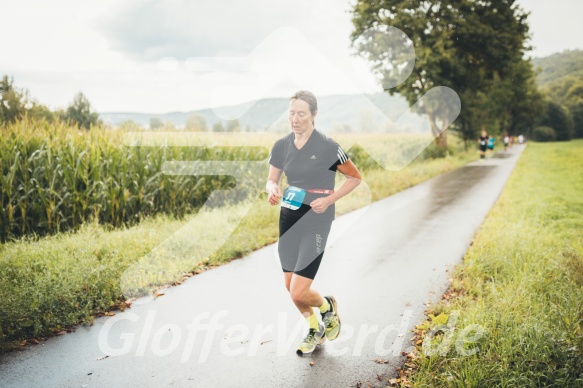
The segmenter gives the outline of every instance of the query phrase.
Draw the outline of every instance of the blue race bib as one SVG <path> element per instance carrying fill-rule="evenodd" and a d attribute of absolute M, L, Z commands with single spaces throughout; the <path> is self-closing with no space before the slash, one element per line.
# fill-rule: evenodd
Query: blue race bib
<path fill-rule="evenodd" d="M 296 210 L 300 208 L 306 195 L 306 190 L 292 186 L 289 186 L 284 193 L 282 200 L 281 206 L 288 208 L 292 210 Z"/>

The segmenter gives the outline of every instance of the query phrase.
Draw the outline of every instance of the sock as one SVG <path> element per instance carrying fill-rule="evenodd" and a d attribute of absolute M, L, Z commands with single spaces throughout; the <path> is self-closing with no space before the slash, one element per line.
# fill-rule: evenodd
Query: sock
<path fill-rule="evenodd" d="M 324 313 L 330 310 L 331 308 L 331 307 L 327 299 L 325 298 L 323 298 L 324 302 L 319 308 L 320 312 L 323 313 Z"/>
<path fill-rule="evenodd" d="M 317 330 L 319 329 L 319 323 L 317 318 L 315 314 L 312 311 L 312 314 L 308 317 L 306 319 L 308 323 L 310 328 L 313 328 Z"/>

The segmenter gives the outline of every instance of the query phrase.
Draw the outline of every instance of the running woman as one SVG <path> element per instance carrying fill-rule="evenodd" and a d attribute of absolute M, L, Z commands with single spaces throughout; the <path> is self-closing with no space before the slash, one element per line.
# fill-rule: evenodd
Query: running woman
<path fill-rule="evenodd" d="M 296 353 L 301 356 L 311 354 L 319 343 L 338 338 L 341 326 L 336 299 L 332 296 L 322 296 L 315 290 L 311 286 L 321 262 L 332 223 L 335 217 L 335 202 L 352 191 L 360 183 L 361 177 L 359 171 L 339 145 L 333 140 L 314 128 L 314 121 L 318 111 L 316 97 L 310 91 L 300 90 L 290 98 L 288 111 L 291 133 L 280 139 L 274 144 L 269 157 L 270 168 L 266 186 L 269 204 L 274 205 L 281 203 L 279 223 L 279 242 L 278 251 L 284 276 L 285 285 L 295 305 L 306 319 L 309 327 L 308 333 L 299 345 Z M 336 170 L 342 172 L 347 179 L 338 190 L 334 190 Z M 289 185 L 283 193 L 279 183 L 284 171 Z M 321 316 L 322 324 L 312 309 L 318 307 Z"/>
<path fill-rule="evenodd" d="M 480 152 L 480 158 L 483 159 L 485 158 L 485 154 L 487 147 L 488 138 L 487 133 L 484 129 L 483 131 L 482 129 L 480 138 L 478 140 Z"/>

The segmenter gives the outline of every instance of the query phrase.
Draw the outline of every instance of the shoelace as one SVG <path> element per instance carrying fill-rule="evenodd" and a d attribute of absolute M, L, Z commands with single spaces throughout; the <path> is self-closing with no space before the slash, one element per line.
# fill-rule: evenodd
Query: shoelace
<path fill-rule="evenodd" d="M 316 329 L 312 328 L 310 328 L 308 333 L 304 340 L 304 342 L 308 342 L 315 337 L 316 331 L 317 333 Z"/>
<path fill-rule="evenodd" d="M 328 326 L 331 321 L 335 315 L 333 311 L 331 310 L 324 314 L 323 319 L 322 319 L 325 326 Z"/>

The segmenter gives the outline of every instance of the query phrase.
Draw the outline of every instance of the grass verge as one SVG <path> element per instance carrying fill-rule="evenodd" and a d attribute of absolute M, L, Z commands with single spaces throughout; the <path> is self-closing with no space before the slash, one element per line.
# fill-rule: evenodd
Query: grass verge
<path fill-rule="evenodd" d="M 583 157 L 583 140 L 564 143 L 531 143 L 523 153 L 501 196 L 481 227 L 461 264 L 455 269 L 450 286 L 440 303 L 428 310 L 429 319 L 416 329 L 416 351 L 408 355 L 409 359 L 393 383 L 402 386 L 435 387 L 583 387 Z M 451 319 L 457 317 L 454 327 Z"/>

